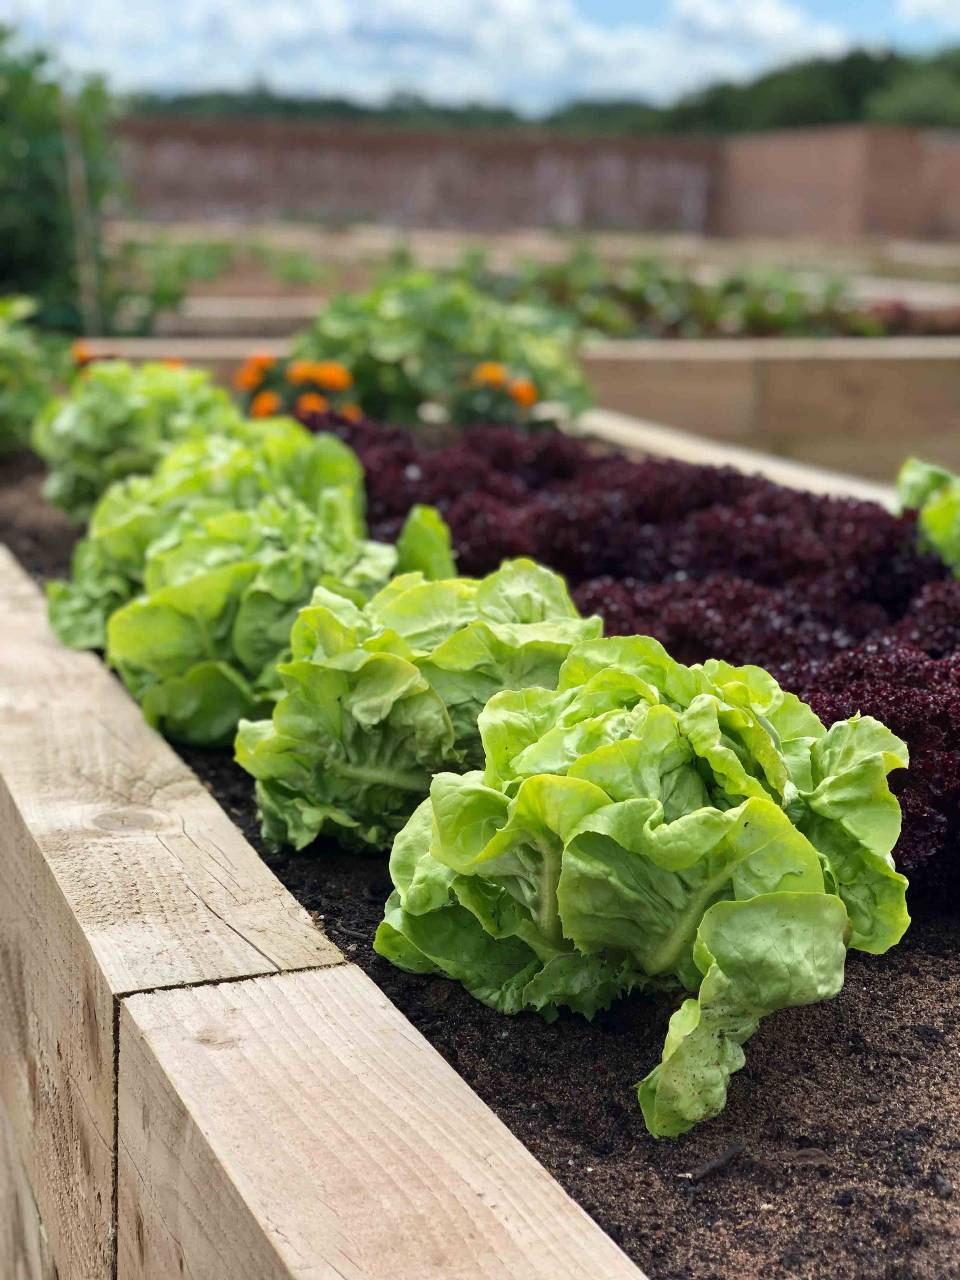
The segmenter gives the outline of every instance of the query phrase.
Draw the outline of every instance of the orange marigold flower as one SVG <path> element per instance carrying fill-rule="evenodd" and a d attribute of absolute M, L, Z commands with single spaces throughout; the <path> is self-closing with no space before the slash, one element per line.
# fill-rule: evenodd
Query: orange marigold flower
<path fill-rule="evenodd" d="M 315 392 L 305 392 L 298 396 L 295 403 L 295 409 L 297 413 L 302 415 L 324 413 L 329 409 L 329 402 L 327 398 Z"/>
<path fill-rule="evenodd" d="M 341 406 L 338 411 L 341 416 L 352 422 L 357 422 L 361 421 L 364 415 L 360 406 L 352 401 Z"/>
<path fill-rule="evenodd" d="M 507 380 L 507 371 L 503 363 L 492 361 L 485 361 L 475 365 L 471 376 L 474 383 L 479 385 L 498 386 L 504 386 Z"/>
<path fill-rule="evenodd" d="M 94 357 L 92 350 L 87 343 L 77 338 L 71 345 L 71 351 L 72 357 L 75 363 L 82 366 L 92 361 Z"/>
<path fill-rule="evenodd" d="M 315 362 L 307 360 L 300 359 L 291 361 L 286 370 L 286 378 L 291 384 L 300 385 L 312 381 Z"/>
<path fill-rule="evenodd" d="M 350 371 L 343 365 L 335 360 L 313 362 L 311 372 L 312 380 L 328 391 L 337 392 L 345 391 L 353 385 L 353 377 Z"/>
<path fill-rule="evenodd" d="M 162 363 L 167 367 L 173 369 L 178 369 L 184 367 L 184 361 L 179 358 L 173 358 L 169 357 L 164 359 Z"/>
<path fill-rule="evenodd" d="M 511 397 L 518 406 L 527 409 L 531 408 L 539 399 L 537 388 L 531 379 L 524 377 L 511 380 L 508 390 Z"/>
<path fill-rule="evenodd" d="M 242 392 L 249 392 L 254 390 L 262 383 L 263 375 L 259 367 L 248 360 L 240 366 L 234 374 L 233 381 L 235 388 Z"/>
<path fill-rule="evenodd" d="M 253 399 L 250 405 L 250 417 L 259 418 L 270 417 L 278 412 L 281 406 L 280 398 L 277 393 L 269 390 L 265 390 L 258 393 Z"/>

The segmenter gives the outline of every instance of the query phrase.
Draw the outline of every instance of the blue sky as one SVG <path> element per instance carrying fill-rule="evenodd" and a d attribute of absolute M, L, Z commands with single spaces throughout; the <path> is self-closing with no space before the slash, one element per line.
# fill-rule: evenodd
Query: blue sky
<path fill-rule="evenodd" d="M 415 90 L 440 101 L 504 101 L 534 113 L 576 96 L 645 98 L 660 102 L 719 78 L 744 78 L 795 57 L 840 53 L 854 44 L 928 49 L 952 39 L 960 44 L 960 0 L 143 0 L 0 0 L 0 21 L 20 27 L 28 37 L 53 45 L 67 68 L 104 71 L 119 90 L 239 87 L 259 79 L 288 92 L 343 95 L 374 102 L 397 90 Z"/>

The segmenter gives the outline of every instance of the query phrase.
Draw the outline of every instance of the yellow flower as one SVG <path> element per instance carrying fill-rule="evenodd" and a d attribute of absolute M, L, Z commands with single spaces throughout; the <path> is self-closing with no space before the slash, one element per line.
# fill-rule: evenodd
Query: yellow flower
<path fill-rule="evenodd" d="M 474 367 L 471 377 L 473 382 L 478 385 L 482 385 L 500 387 L 504 386 L 507 380 L 507 371 L 503 363 L 492 361 L 484 361 Z"/>
<path fill-rule="evenodd" d="M 539 399 L 537 388 L 530 378 L 520 377 L 510 381 L 508 389 L 511 397 L 518 406 L 527 409 L 531 408 Z"/>
<path fill-rule="evenodd" d="M 265 390 L 258 393 L 253 399 L 250 406 L 250 415 L 254 418 L 262 418 L 269 417 L 277 413 L 282 405 L 278 393 L 269 390 Z"/>
<path fill-rule="evenodd" d="M 323 396 L 315 392 L 305 392 L 298 396 L 295 403 L 295 411 L 301 415 L 325 413 L 329 407 L 329 401 Z"/>

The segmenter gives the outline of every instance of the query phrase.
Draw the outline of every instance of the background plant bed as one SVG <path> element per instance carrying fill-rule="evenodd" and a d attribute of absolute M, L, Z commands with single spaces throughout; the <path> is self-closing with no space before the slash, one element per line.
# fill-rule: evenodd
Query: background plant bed
<path fill-rule="evenodd" d="M 960 338 L 890 338 L 792 339 L 622 340 L 591 341 L 583 348 L 583 363 L 597 406 L 691 431 L 709 438 L 814 465 L 887 482 L 892 480 L 908 440 L 913 452 L 960 470 Z M 282 356 L 290 346 L 285 339 L 255 337 L 241 338 L 94 339 L 89 344 L 93 354 L 143 360 L 171 357 L 208 366 L 223 383 L 252 350 Z"/>
<path fill-rule="evenodd" d="M 960 990 L 960 915 L 926 909 L 900 948 L 885 958 L 851 955 L 847 984 L 838 1001 L 772 1018 L 752 1043 L 749 1066 L 736 1080 L 726 1114 L 678 1143 L 656 1143 L 645 1134 L 631 1087 L 657 1054 L 670 1006 L 639 999 L 623 1002 L 592 1026 L 570 1016 L 548 1028 L 532 1016 L 506 1020 L 478 1005 L 452 984 L 407 977 L 374 958 L 368 945 L 388 887 L 384 860 L 326 850 L 318 857 L 269 858 L 270 864 L 355 964 L 368 972 L 557 1178 L 653 1277 L 779 1274 L 821 1276 L 951 1276 L 960 1225 L 960 1147 L 955 1138 L 960 1100 L 960 1046 L 953 1013 Z M 221 753 L 193 753 L 189 761 L 251 838 L 257 840 L 248 779 Z M 53 568 L 53 537 L 45 542 L 44 572 Z M 8 489 L 0 497 L 0 521 L 11 514 Z M 22 501 L 12 515 L 20 536 L 25 515 Z"/>

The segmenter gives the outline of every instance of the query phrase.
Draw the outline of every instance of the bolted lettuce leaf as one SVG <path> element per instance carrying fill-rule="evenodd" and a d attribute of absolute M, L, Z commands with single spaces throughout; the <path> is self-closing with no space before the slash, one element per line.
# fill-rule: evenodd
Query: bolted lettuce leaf
<path fill-rule="evenodd" d="M 392 838 L 427 793 L 433 772 L 482 759 L 477 716 L 493 693 L 506 688 L 555 685 L 560 667 L 573 645 L 601 634 L 601 620 L 579 616 L 560 577 L 532 562 L 517 559 L 481 580 L 450 578 L 429 582 L 421 571 L 398 575 L 362 607 L 323 586 L 300 614 L 291 632 L 292 659 L 278 668 L 284 690 L 269 722 L 241 724 L 236 743 L 237 761 L 255 777 L 264 835 L 269 842 L 303 848 L 331 824 L 354 843 L 378 845 Z M 414 512 L 421 563 L 440 568 L 443 553 L 425 554 L 423 535 L 430 523 Z M 402 534 L 398 546 L 409 552 L 415 538 Z"/>
<path fill-rule="evenodd" d="M 394 886 L 374 947 L 402 969 L 454 977 L 479 999 L 507 1013 L 531 1008 L 550 1018 L 561 1004 L 589 1016 L 629 989 L 652 984 L 690 993 L 672 1019 L 661 1062 L 637 1088 L 647 1126 L 656 1136 L 674 1136 L 723 1109 L 730 1075 L 745 1063 L 742 1047 L 766 1013 L 831 997 L 841 988 L 847 947 L 881 953 L 897 942 L 908 926 L 904 877 L 895 871 L 890 852 L 899 834 L 899 807 L 886 782 L 890 770 L 907 766 L 906 746 L 876 720 L 858 716 L 827 729 L 812 711 L 759 668 L 712 661 L 689 667 L 676 663 L 651 637 L 595 639 L 573 648 L 560 670 L 556 687 L 504 691 L 492 697 L 479 716 L 484 768 L 434 776 L 429 796 L 395 839 L 389 867 Z"/>
<path fill-rule="evenodd" d="M 76 648 L 105 648 L 108 617 L 143 588 L 147 554 L 177 543 L 184 533 L 204 518 L 235 509 L 253 507 L 266 495 L 299 500 L 315 511 L 324 493 L 333 488 L 349 488 L 359 517 L 363 511 L 363 471 L 353 451 L 332 435 L 312 435 L 291 419 L 271 419 L 242 424 L 232 435 L 212 434 L 184 442 L 165 455 L 151 476 L 132 476 L 111 485 L 94 508 L 87 534 L 74 551 L 71 580 L 48 584 L 50 623 L 62 642 Z"/>
<path fill-rule="evenodd" d="M 316 511 L 287 497 L 266 496 L 255 508 L 224 511 L 180 526 L 175 537 L 159 537 L 148 550 L 144 571 L 144 593 L 114 612 L 107 623 L 107 658 L 142 705 L 147 720 L 171 737 L 201 746 L 230 743 L 240 718 L 269 712 L 280 690 L 277 664 L 290 653 L 291 626 L 319 583 L 327 596 L 355 608 L 387 582 L 396 564 L 396 548 L 364 539 L 353 490 L 333 487 L 320 492 Z"/>

